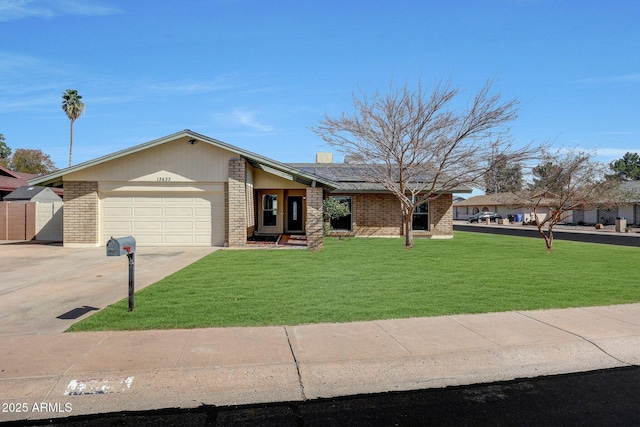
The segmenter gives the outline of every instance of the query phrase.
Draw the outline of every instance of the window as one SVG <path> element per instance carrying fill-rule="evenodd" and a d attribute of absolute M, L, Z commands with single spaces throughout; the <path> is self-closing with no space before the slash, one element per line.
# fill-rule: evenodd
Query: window
<path fill-rule="evenodd" d="M 265 194 L 262 201 L 263 217 L 263 226 L 277 226 L 277 216 L 278 212 L 277 205 L 277 194 Z"/>
<path fill-rule="evenodd" d="M 330 219 L 330 225 L 333 230 L 342 231 L 352 231 L 352 224 L 351 217 L 352 219 L 351 210 L 351 197 L 344 196 L 340 197 L 333 196 L 330 198 L 340 201 L 341 203 L 345 203 L 348 207 L 348 214 L 343 217 L 335 219 Z"/>
<path fill-rule="evenodd" d="M 418 205 L 414 210 L 412 222 L 412 230 L 429 230 L 428 206 L 428 202 Z"/>

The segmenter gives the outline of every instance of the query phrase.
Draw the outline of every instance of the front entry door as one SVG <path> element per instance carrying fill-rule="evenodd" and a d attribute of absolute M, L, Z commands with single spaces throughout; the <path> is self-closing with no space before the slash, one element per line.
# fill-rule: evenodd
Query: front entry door
<path fill-rule="evenodd" d="M 302 207 L 303 197 L 301 196 L 287 196 L 287 232 L 303 232 L 303 211 Z"/>

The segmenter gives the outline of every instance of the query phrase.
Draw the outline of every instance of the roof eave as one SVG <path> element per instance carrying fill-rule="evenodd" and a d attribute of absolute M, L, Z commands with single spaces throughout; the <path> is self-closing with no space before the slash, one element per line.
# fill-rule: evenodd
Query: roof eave
<path fill-rule="evenodd" d="M 110 154 L 36 178 L 28 180 L 29 185 L 34 185 L 57 186 L 62 185 L 64 176 L 69 174 L 119 158 L 131 154 L 181 138 L 188 137 L 203 141 L 215 146 L 228 150 L 246 159 L 251 163 L 261 164 L 274 169 L 291 175 L 300 182 L 310 185 L 320 184 L 329 188 L 334 188 L 337 186 L 334 182 L 310 173 L 297 169 L 255 153 L 236 147 L 224 142 L 197 133 L 189 130 L 179 132 Z"/>

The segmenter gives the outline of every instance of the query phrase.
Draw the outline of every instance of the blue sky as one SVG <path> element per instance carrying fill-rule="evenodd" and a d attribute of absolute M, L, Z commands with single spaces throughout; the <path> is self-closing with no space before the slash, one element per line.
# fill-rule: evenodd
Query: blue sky
<path fill-rule="evenodd" d="M 154 1 L 139 0 L 0 0 L 0 130 L 11 148 L 40 148 L 61 168 L 68 166 L 69 122 L 61 108 L 61 94 L 68 88 L 79 90 L 87 111 L 74 125 L 74 164 L 186 129 L 192 130 L 283 162 L 312 162 L 317 151 L 331 151 L 310 129 L 326 114 L 334 116 L 350 109 L 351 92 L 385 90 L 391 82 L 413 85 L 419 80 L 427 87 L 444 78 L 461 90 L 461 105 L 490 79 L 505 99 L 518 98 L 521 102 L 520 117 L 511 126 L 516 143 L 555 141 L 555 145 L 597 150 L 599 160 L 609 162 L 629 151 L 640 152 L 640 0 L 477 0 L 367 1 L 209 0 Z"/>

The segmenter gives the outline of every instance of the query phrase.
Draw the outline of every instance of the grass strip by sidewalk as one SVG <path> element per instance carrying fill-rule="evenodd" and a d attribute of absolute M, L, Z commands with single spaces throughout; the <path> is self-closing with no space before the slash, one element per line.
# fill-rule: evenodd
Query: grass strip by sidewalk
<path fill-rule="evenodd" d="M 302 250 L 224 250 L 215 252 L 165 279 L 136 293 L 135 310 L 129 314 L 127 298 L 73 325 L 68 331 L 121 330 L 280 325 L 417 317 L 455 314 L 574 307 L 640 302 L 640 289 L 634 269 L 640 256 L 640 248 L 562 241 L 555 241 L 553 252 L 547 253 L 540 239 L 457 232 L 452 240 L 417 240 L 414 249 L 405 249 L 401 240 L 376 238 L 325 239 L 324 249 L 317 252 Z"/>

